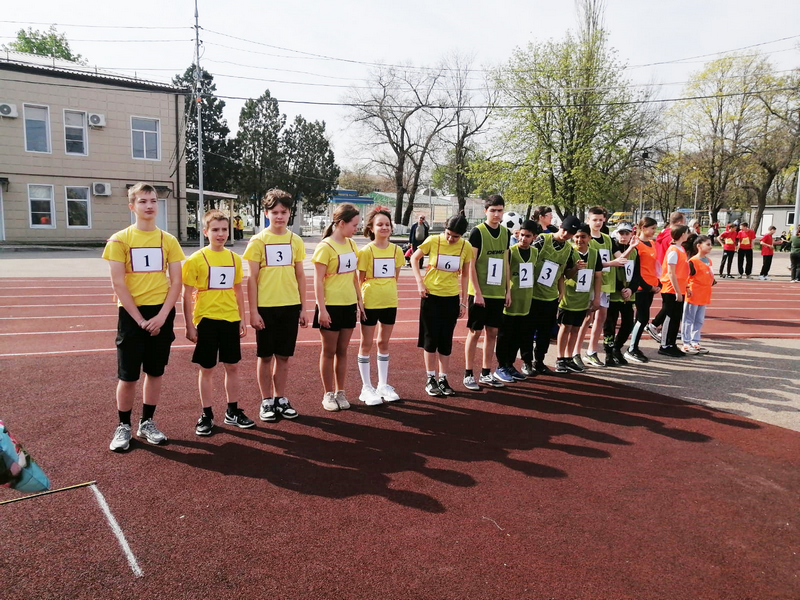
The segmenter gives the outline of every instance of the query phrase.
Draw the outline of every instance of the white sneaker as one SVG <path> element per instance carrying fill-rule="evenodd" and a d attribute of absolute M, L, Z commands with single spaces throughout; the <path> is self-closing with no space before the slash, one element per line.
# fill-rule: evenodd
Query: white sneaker
<path fill-rule="evenodd" d="M 369 406 L 373 406 L 378 405 L 383 403 L 381 397 L 371 385 L 364 384 L 360 393 L 359 398 L 365 404 Z"/>
<path fill-rule="evenodd" d="M 143 438 L 147 442 L 154 445 L 160 445 L 167 442 L 167 436 L 160 431 L 155 425 L 153 419 L 149 419 L 138 424 L 137 437 Z"/>
<path fill-rule="evenodd" d="M 128 450 L 132 434 L 132 429 L 130 425 L 120 423 L 116 429 L 109 447 L 111 451 L 118 452 L 123 452 Z"/>
<path fill-rule="evenodd" d="M 693 355 L 698 354 L 698 350 L 693 347 L 689 345 L 683 344 L 682 349 L 685 354 L 689 354 Z"/>
<path fill-rule="evenodd" d="M 322 405 L 325 410 L 333 412 L 340 410 L 338 403 L 336 401 L 334 392 L 325 392 L 322 402 Z"/>
<path fill-rule="evenodd" d="M 393 387 L 387 384 L 383 384 L 378 386 L 376 392 L 384 401 L 389 402 L 394 402 L 400 400 L 400 397 L 397 393 Z"/>
<path fill-rule="evenodd" d="M 347 399 L 346 399 L 344 390 L 340 390 L 335 393 L 334 397 L 337 404 L 341 410 L 346 410 L 350 408 L 350 405 Z"/>
<path fill-rule="evenodd" d="M 476 391 L 480 390 L 480 386 L 477 384 L 475 379 L 473 375 L 469 375 L 464 377 L 463 382 L 464 387 L 470 390 Z"/>

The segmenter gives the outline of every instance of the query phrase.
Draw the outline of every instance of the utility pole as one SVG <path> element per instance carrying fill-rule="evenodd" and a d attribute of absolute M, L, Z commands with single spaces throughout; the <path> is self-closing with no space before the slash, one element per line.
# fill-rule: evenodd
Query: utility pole
<path fill-rule="evenodd" d="M 196 228 L 198 232 L 199 244 L 201 250 L 204 246 L 204 237 L 202 231 L 202 218 L 204 206 L 203 183 L 203 159 L 202 136 L 202 104 L 201 81 L 199 28 L 199 16 L 197 2 L 199 0 L 195 0 L 196 59 L 195 92 L 195 99 L 197 114 L 197 141 L 198 163 L 198 197 L 196 213 Z"/>

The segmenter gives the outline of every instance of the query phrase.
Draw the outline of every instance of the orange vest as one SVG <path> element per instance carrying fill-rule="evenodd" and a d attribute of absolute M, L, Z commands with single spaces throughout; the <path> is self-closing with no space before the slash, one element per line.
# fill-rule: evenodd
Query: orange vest
<path fill-rule="evenodd" d="M 711 263 L 707 264 L 701 260 L 700 256 L 697 255 L 688 260 L 693 264 L 695 271 L 695 275 L 689 275 L 688 283 L 688 287 L 692 292 L 691 297 L 687 297 L 686 301 L 690 304 L 697 305 L 709 305 L 711 300 L 712 288 L 714 277 Z"/>
<path fill-rule="evenodd" d="M 662 266 L 662 274 L 660 280 L 662 283 L 662 293 L 677 294 L 669 278 L 667 259 L 670 253 L 673 249 L 677 251 L 678 257 L 678 261 L 675 267 L 675 273 L 680 293 L 685 295 L 689 273 L 689 269 L 687 257 L 685 251 L 681 246 L 671 245 L 665 254 Z"/>
<path fill-rule="evenodd" d="M 648 247 L 645 242 L 640 242 L 636 247 L 639 257 L 639 261 L 641 278 L 650 286 L 658 286 L 659 279 L 657 271 L 657 250 L 655 241 L 650 241 Z"/>

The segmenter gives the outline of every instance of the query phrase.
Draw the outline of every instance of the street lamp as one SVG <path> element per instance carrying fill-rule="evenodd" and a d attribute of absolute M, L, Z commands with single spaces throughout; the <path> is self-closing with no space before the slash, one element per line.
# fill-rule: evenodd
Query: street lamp
<path fill-rule="evenodd" d="M 640 179 L 640 198 L 638 216 L 638 220 L 641 220 L 643 216 L 643 187 L 644 179 L 642 176 Z M 644 161 L 649 158 L 649 152 L 645 150 L 641 154 L 642 164 L 642 168 L 644 165 Z"/>

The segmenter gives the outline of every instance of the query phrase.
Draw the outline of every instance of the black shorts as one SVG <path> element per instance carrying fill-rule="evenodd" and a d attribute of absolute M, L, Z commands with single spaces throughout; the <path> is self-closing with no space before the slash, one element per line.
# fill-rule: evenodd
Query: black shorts
<path fill-rule="evenodd" d="M 202 318 L 197 326 L 197 341 L 193 355 L 192 362 L 197 364 L 204 368 L 209 369 L 215 367 L 219 356 L 219 362 L 227 364 L 237 364 L 241 359 L 241 352 L 239 332 L 240 328 L 240 321 L 231 322 L 231 321 Z"/>
<path fill-rule="evenodd" d="M 384 325 L 394 325 L 396 321 L 397 309 L 396 307 L 392 307 L 388 308 L 374 309 L 365 308 L 366 320 L 361 319 L 360 323 L 364 326 L 376 326 L 378 322 Z"/>
<path fill-rule="evenodd" d="M 123 381 L 131 382 L 138 381 L 141 371 L 150 376 L 157 377 L 162 376 L 169 359 L 171 345 L 175 338 L 173 329 L 174 325 L 175 309 L 171 310 L 158 336 L 152 336 L 139 326 L 123 307 L 119 307 L 119 312 L 116 342 L 118 369 L 118 378 Z M 161 309 L 163 305 L 149 305 L 137 307 L 144 319 L 150 319 L 156 316 Z"/>
<path fill-rule="evenodd" d="M 474 305 L 474 296 L 470 295 L 468 303 L 467 327 L 472 330 L 477 331 L 483 330 L 484 326 L 499 328 L 503 322 L 503 313 L 505 306 L 505 299 L 488 298 L 484 298 L 485 306 Z"/>
<path fill-rule="evenodd" d="M 298 333 L 301 305 L 294 305 L 271 307 L 258 307 L 258 312 L 265 324 L 264 329 L 256 331 L 257 351 L 257 356 L 261 358 L 269 358 L 274 355 L 289 357 L 294 355 Z"/>
<path fill-rule="evenodd" d="M 324 328 L 319 325 L 319 310 L 318 305 L 315 309 L 313 324 L 313 328 L 329 330 L 330 331 L 339 331 L 343 329 L 355 329 L 357 313 L 357 304 L 341 306 L 326 306 L 327 310 L 331 318 L 331 322 L 330 327 Z"/>
<path fill-rule="evenodd" d="M 421 298 L 420 313 L 420 321 L 418 341 L 418 346 L 431 353 L 437 352 L 443 356 L 449 356 L 452 351 L 453 335 L 459 314 L 459 296 L 443 297 L 429 294 L 426 298 Z"/>
<path fill-rule="evenodd" d="M 559 308 L 557 319 L 557 321 L 560 325 L 580 327 L 584 321 L 588 310 L 574 311 L 570 310 L 566 310 Z"/>

